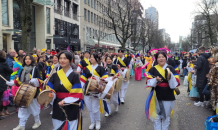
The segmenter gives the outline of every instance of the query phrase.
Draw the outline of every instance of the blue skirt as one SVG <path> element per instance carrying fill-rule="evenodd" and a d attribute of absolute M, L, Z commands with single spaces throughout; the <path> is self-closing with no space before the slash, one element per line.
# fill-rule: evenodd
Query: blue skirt
<path fill-rule="evenodd" d="M 199 97 L 199 93 L 197 89 L 199 88 L 196 87 L 191 87 L 191 90 L 189 94 L 189 97 Z"/>
<path fill-rule="evenodd" d="M 142 69 L 142 77 L 144 77 L 143 73 L 145 73 L 145 69 Z"/>
<path fill-rule="evenodd" d="M 130 71 L 130 75 L 133 76 L 134 74 L 134 72 L 132 68 Z"/>

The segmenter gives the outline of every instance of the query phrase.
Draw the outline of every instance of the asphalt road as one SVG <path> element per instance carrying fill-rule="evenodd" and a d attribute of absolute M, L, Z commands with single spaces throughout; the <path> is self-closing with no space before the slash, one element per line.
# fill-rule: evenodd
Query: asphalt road
<path fill-rule="evenodd" d="M 146 86 L 144 77 L 141 81 L 135 81 L 132 76 L 130 82 L 127 92 L 125 100 L 125 104 L 120 106 L 118 112 L 115 112 L 114 106 L 112 106 L 112 115 L 108 117 L 104 117 L 104 114 L 101 114 L 101 130 L 153 130 L 153 124 L 150 120 L 146 119 L 145 112 L 145 102 L 150 90 L 143 88 Z M 193 106 L 194 102 L 189 99 L 187 93 L 187 87 L 181 85 L 180 88 L 181 94 L 178 96 L 176 96 L 176 104 L 174 110 L 174 114 L 171 119 L 170 130 L 204 130 L 204 122 L 208 116 L 212 115 L 212 112 L 205 108 Z M 0 130 L 11 130 L 18 125 L 19 119 L 18 121 L 17 113 L 15 113 L 13 108 L 9 108 L 9 111 L 13 111 L 11 115 L 5 117 L 6 119 L 0 121 Z M 37 130 L 53 130 L 52 124 L 50 112 L 51 112 L 51 108 L 46 110 L 42 110 L 40 116 L 42 124 Z M 83 112 L 83 130 L 88 130 L 89 124 L 90 126 L 90 121 L 89 114 L 86 109 Z M 35 121 L 31 115 L 27 122 L 26 126 L 26 130 L 30 130 Z M 181 79 L 181 83 L 183 82 Z"/>

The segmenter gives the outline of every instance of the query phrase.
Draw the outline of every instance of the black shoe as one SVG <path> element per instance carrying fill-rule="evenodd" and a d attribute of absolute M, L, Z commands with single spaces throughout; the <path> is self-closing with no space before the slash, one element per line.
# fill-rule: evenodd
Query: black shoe
<path fill-rule="evenodd" d="M 0 116 L 0 120 L 6 119 L 5 118 Z"/>
<path fill-rule="evenodd" d="M 121 102 L 121 104 L 124 104 L 124 102 Z"/>

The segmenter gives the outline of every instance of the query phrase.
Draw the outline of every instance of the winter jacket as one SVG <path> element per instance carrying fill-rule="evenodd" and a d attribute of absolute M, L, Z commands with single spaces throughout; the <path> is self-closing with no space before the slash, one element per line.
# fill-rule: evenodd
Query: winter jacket
<path fill-rule="evenodd" d="M 182 69 L 183 68 L 187 66 L 187 59 L 185 59 L 187 58 L 183 59 L 182 65 Z"/>
<path fill-rule="evenodd" d="M 207 79 L 206 76 L 209 72 L 209 63 L 207 59 L 211 56 L 211 53 L 202 53 L 198 58 L 196 63 L 195 68 L 197 71 L 197 81 L 196 86 L 200 89 L 204 89 L 204 87 L 205 87 L 207 83 Z"/>
<path fill-rule="evenodd" d="M 11 73 L 13 72 L 12 68 L 10 68 L 8 64 L 4 58 L 0 57 L 0 75 L 3 76 L 6 80 L 9 76 L 10 78 Z M 4 92 L 7 88 L 6 81 L 4 81 L 1 77 L 0 80 L 0 92 Z"/>
<path fill-rule="evenodd" d="M 8 53 L 6 58 L 7 62 L 11 69 L 12 67 L 13 69 L 13 64 L 15 63 L 14 58 L 9 54 Z"/>

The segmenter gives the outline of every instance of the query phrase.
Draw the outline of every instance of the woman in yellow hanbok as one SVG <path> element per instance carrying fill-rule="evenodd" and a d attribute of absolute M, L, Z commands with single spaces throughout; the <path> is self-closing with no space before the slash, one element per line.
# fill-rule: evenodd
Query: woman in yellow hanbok
<path fill-rule="evenodd" d="M 146 72 L 148 72 L 152 66 L 152 61 L 153 63 L 152 59 L 151 54 L 152 53 L 148 52 L 146 58 L 145 56 L 146 63 L 149 63 L 146 68 Z"/>

